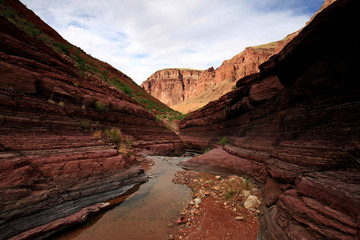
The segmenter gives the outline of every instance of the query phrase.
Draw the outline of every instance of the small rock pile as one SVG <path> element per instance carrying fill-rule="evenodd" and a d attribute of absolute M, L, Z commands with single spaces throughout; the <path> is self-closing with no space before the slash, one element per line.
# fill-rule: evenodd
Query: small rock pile
<path fill-rule="evenodd" d="M 200 206 L 203 199 L 209 197 L 214 198 L 216 202 L 221 204 L 224 208 L 228 208 L 236 214 L 235 220 L 240 221 L 246 219 L 246 212 L 249 211 L 256 217 L 260 212 L 260 207 L 262 200 L 262 192 L 258 187 L 249 181 L 249 179 L 233 175 L 225 177 L 212 175 L 207 173 L 202 173 L 191 171 L 178 171 L 173 180 L 174 183 L 185 184 L 193 190 L 193 196 L 185 208 L 180 212 L 181 216 L 176 223 L 179 225 L 184 224 L 189 225 L 196 215 L 201 215 Z"/>

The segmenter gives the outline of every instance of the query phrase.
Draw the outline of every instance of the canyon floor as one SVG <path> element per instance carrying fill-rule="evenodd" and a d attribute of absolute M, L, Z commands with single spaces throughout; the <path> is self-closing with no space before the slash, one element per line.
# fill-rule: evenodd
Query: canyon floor
<path fill-rule="evenodd" d="M 193 192 L 193 197 L 189 202 L 185 208 L 180 211 L 180 217 L 176 222 L 180 227 L 180 233 L 174 236 L 170 235 L 168 239 L 190 239 L 194 240 L 213 239 L 227 239 L 231 240 L 240 239 L 257 239 L 259 227 L 259 221 L 258 216 L 260 212 L 259 208 L 261 203 L 262 195 L 261 190 L 251 183 L 247 178 L 243 178 L 236 175 L 226 176 L 215 175 L 207 173 L 191 171 L 179 171 L 173 180 L 175 183 L 186 184 Z"/>

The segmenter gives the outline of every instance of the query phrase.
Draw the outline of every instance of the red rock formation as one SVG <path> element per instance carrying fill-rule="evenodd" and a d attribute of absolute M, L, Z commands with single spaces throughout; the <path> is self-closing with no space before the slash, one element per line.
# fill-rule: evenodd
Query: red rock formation
<path fill-rule="evenodd" d="M 226 145 L 222 149 L 216 149 L 181 164 L 189 168 L 198 167 L 212 171 L 224 171 L 251 176 L 265 186 L 265 197 L 262 209 L 259 239 L 360 239 L 360 183 L 359 162 L 348 157 L 358 150 L 354 142 L 360 137 L 360 98 L 358 93 L 360 89 L 360 79 L 357 56 L 360 52 L 359 44 L 353 36 L 353 31 L 357 24 L 357 10 L 360 6 L 358 1 L 338 0 L 316 16 L 299 34 L 276 55 L 260 66 L 260 73 L 243 78 L 237 82 L 237 89 L 208 104 L 203 108 L 188 115 L 181 123 L 180 136 L 189 147 L 196 147 L 204 149 L 217 143 L 222 137 L 226 137 Z"/>
<path fill-rule="evenodd" d="M 173 69 L 168 69 L 160 70 L 153 74 L 141 85 L 146 91 L 172 108 L 178 111 L 185 113 L 191 112 L 204 106 L 209 102 L 217 99 L 231 90 L 234 86 L 236 81 L 246 76 L 259 72 L 258 67 L 273 55 L 276 54 L 299 33 L 300 30 L 290 34 L 281 40 L 262 45 L 252 47 L 248 47 L 243 51 L 232 58 L 223 62 L 217 69 L 210 68 L 206 71 L 202 71 L 196 70 L 196 74 L 193 74 L 193 70 Z M 324 3 L 307 24 L 320 12 L 337 0 L 325 0 Z M 186 81 L 182 79 L 182 71 L 186 76 Z"/>
<path fill-rule="evenodd" d="M 141 86 L 150 94 L 169 106 L 175 105 L 179 103 L 184 101 L 190 97 L 193 91 L 196 91 L 197 80 L 198 80 L 202 72 L 201 70 L 185 69 L 163 69 L 156 72 L 149 77 Z"/>
<path fill-rule="evenodd" d="M 119 195 L 131 187 L 147 179 L 134 156 L 120 153 L 104 132 L 113 127 L 121 128 L 123 136 L 131 140 L 134 149 L 161 154 L 168 154 L 180 150 L 181 139 L 165 128 L 163 124 L 155 122 L 155 116 L 130 97 L 104 81 L 95 72 L 81 71 L 72 58 L 60 53 L 43 41 L 43 37 L 58 36 L 58 34 L 27 9 L 19 1 L 6 1 L 19 12 L 13 10 L 9 15 L 12 21 L 0 16 L 0 175 L 0 239 L 32 239 L 67 226 L 74 223 L 84 221 L 88 213 L 100 209 L 98 204 Z M 23 31 L 14 24 L 16 20 L 23 21 L 18 15 L 23 13 L 29 19 L 36 19 L 32 24 L 37 24 L 46 31 L 35 37 Z M 103 67 L 109 76 L 116 77 L 118 84 L 135 85 L 129 77 L 106 64 L 92 58 L 92 63 Z M 9 7 L 0 3 L 1 13 Z"/>
<path fill-rule="evenodd" d="M 222 95 L 230 91 L 237 80 L 247 75 L 255 73 L 259 71 L 258 66 L 274 54 L 276 43 L 273 43 L 265 45 L 247 48 L 243 51 L 229 60 L 225 60 L 215 71 L 212 67 L 205 71 L 186 69 L 166 69 L 157 71 L 141 84 L 144 89 L 153 96 L 176 110 L 183 112 L 188 112 L 200 108 L 210 101 L 217 99 Z"/>

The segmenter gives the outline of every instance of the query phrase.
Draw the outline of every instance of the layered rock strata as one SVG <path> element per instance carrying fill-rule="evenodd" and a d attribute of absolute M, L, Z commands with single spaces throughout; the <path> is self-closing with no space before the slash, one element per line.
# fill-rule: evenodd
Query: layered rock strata
<path fill-rule="evenodd" d="M 150 94 L 169 106 L 172 106 L 185 101 L 190 97 L 191 99 L 193 93 L 197 90 L 196 86 L 201 75 L 203 71 L 202 70 L 184 69 L 163 69 L 156 72 L 149 77 L 146 82 L 142 83 L 142 87 Z"/>
<path fill-rule="evenodd" d="M 153 96 L 176 110 L 183 112 L 188 112 L 199 108 L 205 105 L 210 101 L 218 99 L 222 95 L 230 91 L 234 86 L 236 81 L 244 76 L 258 72 L 258 66 L 274 54 L 276 43 L 269 44 L 255 47 L 249 47 L 229 60 L 225 60 L 219 68 L 215 69 L 212 67 L 206 70 L 178 69 L 166 69 L 160 70 L 151 75 L 146 81 L 141 84 L 144 89 Z"/>
<path fill-rule="evenodd" d="M 123 137 L 135 149 L 158 154 L 172 154 L 181 151 L 181 140 L 161 123 L 156 122 L 154 114 L 150 113 L 126 94 L 103 82 L 95 75 L 81 73 L 76 65 L 70 58 L 55 51 L 41 40 L 26 33 L 5 18 L 0 17 L 0 192 L 0 239 L 34 239 L 45 235 L 74 223 L 84 221 L 89 213 L 99 210 L 107 200 L 117 196 L 136 184 L 146 181 L 147 178 L 134 156 L 118 151 L 111 138 L 103 134 L 113 128 L 121 128 Z M 27 12 L 26 18 L 39 19 L 18 1 L 7 1 Z M 106 64 L 107 69 L 117 74 L 118 78 L 125 82 L 133 81 L 125 75 Z M 48 30 L 57 36 L 55 31 L 46 25 Z"/>
<path fill-rule="evenodd" d="M 338 0 L 316 16 L 299 34 L 276 55 L 260 66 L 260 73 L 248 76 L 238 81 L 236 89 L 187 116 L 181 123 L 180 136 L 187 146 L 202 149 L 215 145 L 223 138 L 227 141 L 224 146 L 182 163 L 185 167 L 240 174 L 254 177 L 264 188 L 265 194 L 260 219 L 261 223 L 259 235 L 259 239 L 360 239 L 360 181 L 358 147 L 356 143 L 360 135 L 360 98 L 358 93 L 360 89 L 360 77 L 357 65 L 357 57 L 360 52 L 358 42 L 352 35 L 356 25 L 358 1 Z"/>
<path fill-rule="evenodd" d="M 178 111 L 185 113 L 191 112 L 204 106 L 209 102 L 217 99 L 232 90 L 237 80 L 255 73 L 259 72 L 259 66 L 266 61 L 272 56 L 277 53 L 300 32 L 300 30 L 290 34 L 281 40 L 257 46 L 249 47 L 229 60 L 225 60 L 218 68 L 214 69 L 212 67 L 205 71 L 185 69 L 166 69 L 157 71 L 145 81 L 141 85 L 146 91 L 172 108 Z M 325 0 L 324 4 L 320 8 L 309 21 L 307 24 L 319 13 L 336 0 Z M 181 76 L 184 71 L 184 78 Z"/>

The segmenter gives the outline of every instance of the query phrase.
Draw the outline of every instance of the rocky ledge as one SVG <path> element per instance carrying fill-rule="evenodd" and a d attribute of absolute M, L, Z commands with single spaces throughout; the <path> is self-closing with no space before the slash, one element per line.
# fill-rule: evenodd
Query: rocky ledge
<path fill-rule="evenodd" d="M 14 22 L 0 16 L 0 173 L 0 239 L 28 239 L 41 238 L 54 231 L 85 220 L 87 215 L 102 208 L 107 200 L 117 196 L 136 184 L 144 182 L 147 178 L 136 159 L 139 150 L 149 153 L 166 154 L 174 154 L 181 151 L 181 139 L 161 123 L 155 121 L 155 115 L 149 112 L 130 97 L 102 80 L 97 73 L 90 74 L 86 71 L 80 71 L 78 65 L 68 56 L 50 47 L 41 37 L 50 37 L 65 44 L 66 41 L 34 14 L 18 1 L 5 1 L 26 18 L 32 27 L 39 26 L 39 35 L 33 36 L 19 28 Z M 124 74 L 108 65 L 92 58 L 92 62 L 100 65 L 120 81 L 129 83 L 133 81 Z M 0 6 L 1 13 L 6 9 L 3 1 Z M 13 9 L 9 16 L 17 16 Z M 118 143 L 125 145 L 117 148 Z"/>
<path fill-rule="evenodd" d="M 206 149 L 216 147 L 207 153 L 183 162 L 182 165 L 188 168 L 200 168 L 209 171 L 235 173 L 251 177 L 264 187 L 265 195 L 261 210 L 259 239 L 360 239 L 360 191 L 359 152 L 360 120 L 359 116 L 360 102 L 360 78 L 357 61 L 360 50 L 357 40 L 353 36 L 359 2 L 348 0 L 338 0 L 321 12 L 288 44 L 276 55 L 260 66 L 260 73 L 248 76 L 238 81 L 236 89 L 187 116 L 181 123 L 180 136 L 188 148 Z"/>

